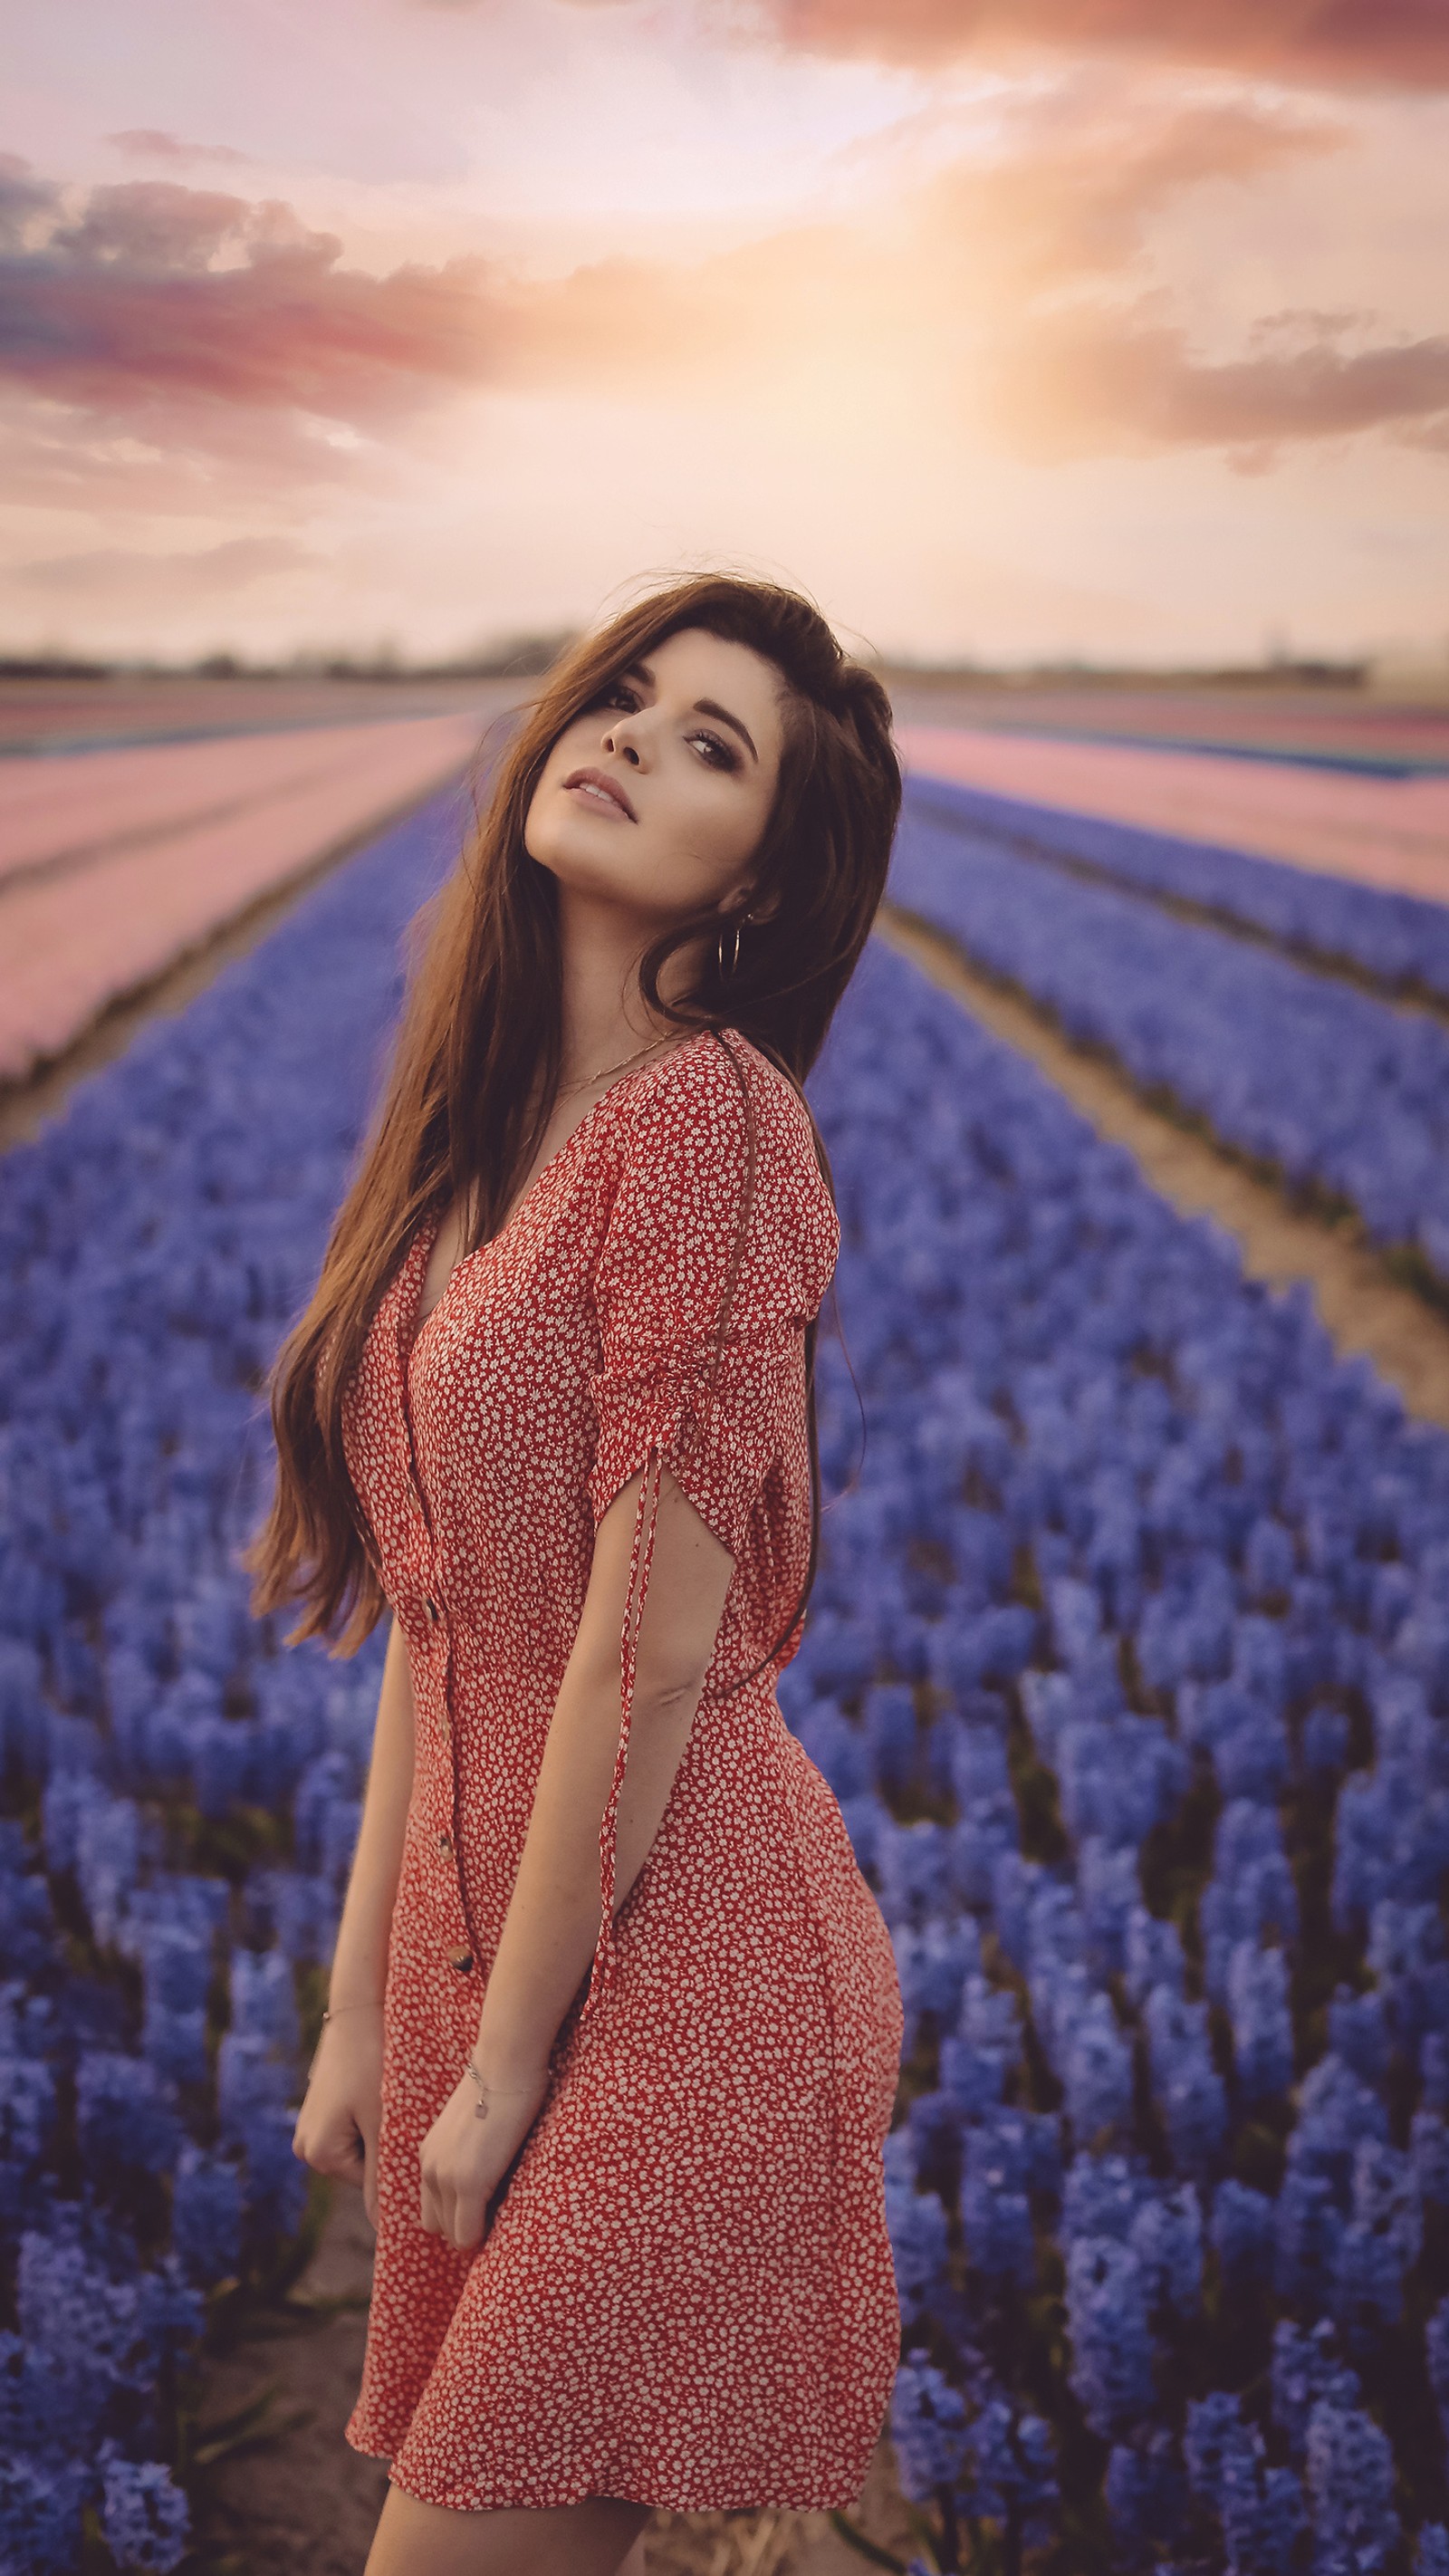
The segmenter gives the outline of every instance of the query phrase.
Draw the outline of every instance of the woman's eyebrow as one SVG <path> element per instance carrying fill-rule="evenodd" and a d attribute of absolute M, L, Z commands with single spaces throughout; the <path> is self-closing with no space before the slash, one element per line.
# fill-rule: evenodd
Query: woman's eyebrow
<path fill-rule="evenodd" d="M 742 739 L 758 763 L 758 754 L 752 738 L 743 722 L 716 702 L 709 700 L 695 701 L 695 711 L 712 716 L 732 727 Z"/>

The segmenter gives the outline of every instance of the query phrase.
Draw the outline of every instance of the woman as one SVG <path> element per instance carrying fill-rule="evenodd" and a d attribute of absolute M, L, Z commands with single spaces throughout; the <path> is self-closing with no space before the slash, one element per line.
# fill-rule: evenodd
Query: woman
<path fill-rule="evenodd" d="M 880 2177 L 902 2031 L 890 1942 L 827 1787 L 782 1724 L 773 1683 L 797 1643 L 819 1527 L 811 1370 L 816 1315 L 839 1245 L 829 1179 L 799 1087 L 860 953 L 883 888 L 900 789 L 885 695 L 804 600 L 768 585 L 703 577 L 644 600 L 563 660 L 506 753 L 475 846 L 442 899 L 376 1128 L 274 1385 L 279 1484 L 258 1554 L 262 1605 L 300 1601 L 299 1635 L 339 1631 L 344 1650 L 391 1615 L 367 1799 L 295 2150 L 318 2171 L 361 2181 L 379 2236 L 365 2375 L 348 2439 L 392 2464 L 368 2576 L 640 2571 L 649 2509 L 831 2508 L 857 2498 L 889 2396 L 900 2332 Z"/>

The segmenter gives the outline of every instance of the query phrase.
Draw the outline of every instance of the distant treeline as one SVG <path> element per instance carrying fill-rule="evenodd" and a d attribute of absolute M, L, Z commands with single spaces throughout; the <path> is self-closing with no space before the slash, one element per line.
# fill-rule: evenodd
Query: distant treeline
<path fill-rule="evenodd" d="M 883 677 L 896 683 L 914 685 L 951 684 L 990 687 L 1048 686 L 1134 688 L 1329 686 L 1355 688 L 1366 685 L 1374 666 L 1369 658 L 1275 657 L 1254 663 L 1144 668 L 1076 660 L 1045 660 L 1009 668 L 969 662 L 935 663 L 900 657 L 884 659 L 879 666 Z"/>
<path fill-rule="evenodd" d="M 64 654 L 0 655 L 0 680 L 180 679 L 289 681 L 324 680 L 410 683 L 535 676 L 545 671 L 576 635 L 575 629 L 510 636 L 453 658 L 410 661 L 391 651 L 365 655 L 302 653 L 272 662 L 219 650 L 187 662 L 123 657 L 110 662 Z"/>
<path fill-rule="evenodd" d="M 0 681 L 162 680 L 418 683 L 533 677 L 547 670 L 580 630 L 567 628 L 513 635 L 451 658 L 409 660 L 391 649 L 370 654 L 302 653 L 272 662 L 219 650 L 187 662 L 119 658 L 110 662 L 63 654 L 0 654 Z M 965 660 L 938 662 L 886 656 L 877 665 L 884 679 L 908 685 L 1161 687 L 1208 686 L 1363 686 L 1373 670 L 1368 659 L 1274 658 L 1251 664 L 1145 669 L 1075 660 L 1050 660 L 1008 668 Z"/>

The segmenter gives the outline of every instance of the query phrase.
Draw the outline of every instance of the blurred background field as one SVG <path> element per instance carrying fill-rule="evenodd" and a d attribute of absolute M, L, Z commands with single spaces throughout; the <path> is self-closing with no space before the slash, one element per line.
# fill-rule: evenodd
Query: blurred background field
<path fill-rule="evenodd" d="M 525 679 L 136 675 L 0 677 L 0 1080 L 23 1083 L 74 1046 L 108 1010 L 152 987 L 169 968 L 469 764 L 527 687 Z M 1262 673 L 1209 685 L 1126 679 L 890 673 L 903 756 L 911 770 L 1027 805 L 1099 817 L 1436 899 L 1449 892 L 1449 705 L 1403 703 L 1342 679 L 1303 687 Z"/>
<path fill-rule="evenodd" d="M 61 1055 L 114 1003 L 136 996 L 178 960 L 453 774 L 473 756 L 489 710 L 476 693 L 440 707 L 437 692 L 388 692 L 385 710 L 365 711 L 359 692 L 258 687 L 251 695 L 204 682 L 75 692 L 16 682 L 0 691 L 0 809 L 0 1077 L 22 1078 Z"/>

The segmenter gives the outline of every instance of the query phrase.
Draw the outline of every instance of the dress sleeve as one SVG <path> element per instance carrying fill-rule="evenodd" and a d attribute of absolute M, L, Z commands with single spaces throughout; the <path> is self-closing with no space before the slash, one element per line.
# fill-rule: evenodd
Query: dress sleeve
<path fill-rule="evenodd" d="M 710 1040 L 683 1080 L 661 1084 L 630 1132 L 593 1281 L 600 1363 L 590 1385 L 598 1433 L 589 1487 L 595 1525 L 624 1486 L 642 1470 L 620 1653 L 620 1730 L 613 1781 L 601 1828 L 601 1920 L 585 2017 L 612 1977 L 616 1818 L 627 1753 L 638 1633 L 647 1589 L 661 1479 L 666 1466 L 703 1520 L 738 1562 L 756 1500 L 780 1449 L 801 1367 L 804 1328 L 817 1311 L 833 1266 L 838 1237 L 832 1208 L 814 1160 L 806 1114 L 794 1095 L 777 1096 L 725 1041 Z"/>

